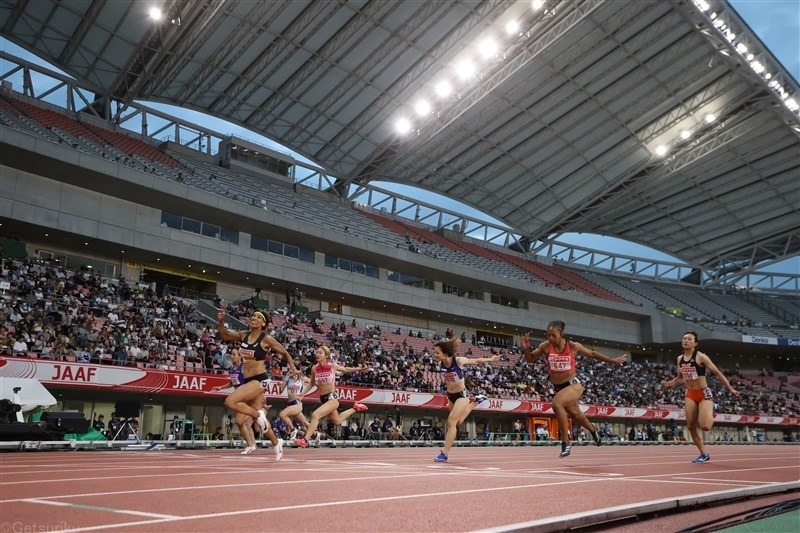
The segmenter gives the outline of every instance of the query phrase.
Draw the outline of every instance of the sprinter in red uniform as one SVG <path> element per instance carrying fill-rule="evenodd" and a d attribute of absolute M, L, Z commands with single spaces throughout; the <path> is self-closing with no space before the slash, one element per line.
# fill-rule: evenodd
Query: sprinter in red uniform
<path fill-rule="evenodd" d="M 543 342 L 535 349 L 531 351 L 530 332 L 525 334 L 521 342 L 526 361 L 530 363 L 544 355 L 555 394 L 553 401 L 553 408 L 558 422 L 562 443 L 560 457 L 568 457 L 571 452 L 571 437 L 567 418 L 572 418 L 591 433 L 597 446 L 601 444 L 600 436 L 595 427 L 581 411 L 578 402 L 584 391 L 584 387 L 576 375 L 576 365 L 575 354 L 579 353 L 600 361 L 616 365 L 624 363 L 627 359 L 627 353 L 615 359 L 585 347 L 579 343 L 567 340 L 563 336 L 565 323 L 561 321 L 553 321 L 548 324 L 546 335 L 548 340 Z"/>

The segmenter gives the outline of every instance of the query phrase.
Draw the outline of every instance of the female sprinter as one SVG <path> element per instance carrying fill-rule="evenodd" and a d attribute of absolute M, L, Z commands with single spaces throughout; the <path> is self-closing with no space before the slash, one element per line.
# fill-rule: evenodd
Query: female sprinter
<path fill-rule="evenodd" d="M 300 371 L 288 373 L 286 378 L 281 385 L 281 392 L 286 389 L 287 395 L 287 405 L 279 414 L 280 419 L 286 424 L 287 429 L 292 428 L 292 432 L 289 438 L 294 440 L 297 435 L 297 428 L 296 430 L 292 419 L 297 419 L 306 428 L 310 425 L 302 411 L 303 407 L 301 394 L 307 384 L 310 383 L 310 379 L 305 376 Z"/>
<path fill-rule="evenodd" d="M 244 379 L 242 385 L 237 388 L 225 400 L 226 407 L 255 421 L 263 431 L 271 433 L 270 439 L 275 447 L 276 459 L 280 460 L 283 444 L 271 431 L 263 404 L 263 398 L 268 378 L 266 366 L 273 356 L 272 352 L 278 353 L 287 363 L 292 371 L 297 371 L 293 360 L 284 347 L 264 331 L 269 322 L 266 314 L 256 311 L 250 316 L 249 331 L 229 332 L 224 324 L 225 309 L 219 309 L 218 314 L 218 331 L 221 339 L 225 341 L 235 341 L 239 343 L 237 349 L 243 361 L 242 375 Z M 250 431 L 242 433 L 248 445 L 243 453 L 248 454 L 256 449 L 255 441 Z"/>
<path fill-rule="evenodd" d="M 682 344 L 683 354 L 677 358 L 678 372 L 676 377 L 670 381 L 662 380 L 660 383 L 662 387 L 673 387 L 684 381 L 686 387 L 685 404 L 685 413 L 687 425 L 693 440 L 701 454 L 691 462 L 696 463 L 701 463 L 709 461 L 710 457 L 706 451 L 702 436 L 698 429 L 698 421 L 700 429 L 707 431 L 711 430 L 714 420 L 713 405 L 714 407 L 713 394 L 707 383 L 706 371 L 710 370 L 728 389 L 734 396 L 738 397 L 740 393 L 732 387 L 728 380 L 714 364 L 707 355 L 697 350 L 699 341 L 696 332 L 686 332 L 682 338 Z"/>
<path fill-rule="evenodd" d="M 243 384 L 245 379 L 242 372 L 243 363 L 240 355 L 238 349 L 234 348 L 231 352 L 231 358 L 233 365 L 229 372 L 230 384 L 214 387 L 211 391 L 216 392 L 228 389 L 234 390 Z M 240 434 L 247 445 L 242 454 L 245 455 L 252 453 L 256 448 L 255 439 L 252 428 L 253 423 L 253 419 L 249 416 L 240 413 L 236 413 L 234 421 L 239 429 Z M 280 461 L 282 457 L 282 445 L 275 435 L 271 427 L 267 432 L 267 436 L 273 444 L 275 451 L 277 461 Z M 265 400 L 262 396 L 248 404 L 256 410 L 261 409 Z"/>
<path fill-rule="evenodd" d="M 472 402 L 467 394 L 462 367 L 466 365 L 473 365 L 496 362 L 500 359 L 500 355 L 484 358 L 468 358 L 455 356 L 456 349 L 460 343 L 459 339 L 453 338 L 436 342 L 434 346 L 434 359 L 440 363 L 440 369 L 444 376 L 450 412 L 447 421 L 447 426 L 445 436 L 445 445 L 439 455 L 435 458 L 435 462 L 447 462 L 449 453 L 454 443 L 457 433 L 457 428 L 478 404 L 487 399 L 483 395 L 476 395 Z"/>
<path fill-rule="evenodd" d="M 548 324 L 546 335 L 548 340 L 541 343 L 535 350 L 531 350 L 530 332 L 525 334 L 521 342 L 524 352 L 525 360 L 529 363 L 544 355 L 555 395 L 553 399 L 553 409 L 556 415 L 562 442 L 560 458 L 568 457 L 571 452 L 571 439 L 568 418 L 572 418 L 591 433 L 597 446 L 601 445 L 601 438 L 595 427 L 580 410 L 578 402 L 584 391 L 584 387 L 576 376 L 576 365 L 575 354 L 580 353 L 597 360 L 616 365 L 624 363 L 627 359 L 627 353 L 615 359 L 594 350 L 588 349 L 579 343 L 567 340 L 563 336 L 565 325 L 564 321 L 553 321 Z"/>
<path fill-rule="evenodd" d="M 344 367 L 330 361 L 331 351 L 328 346 L 322 345 L 317 348 L 316 353 L 317 365 L 313 366 L 310 382 L 305 387 L 300 396 L 302 397 L 316 385 L 319 389 L 321 405 L 312 413 L 312 417 L 304 437 L 293 440 L 300 447 L 305 449 L 308 445 L 308 441 L 317 430 L 318 424 L 323 417 L 327 417 L 331 424 L 338 425 L 357 412 L 363 412 L 369 408 L 365 405 L 355 402 L 353 407 L 340 413 L 337 410 L 339 406 L 338 396 L 335 390 L 335 372 L 350 373 L 367 370 L 367 367 L 354 368 Z"/>

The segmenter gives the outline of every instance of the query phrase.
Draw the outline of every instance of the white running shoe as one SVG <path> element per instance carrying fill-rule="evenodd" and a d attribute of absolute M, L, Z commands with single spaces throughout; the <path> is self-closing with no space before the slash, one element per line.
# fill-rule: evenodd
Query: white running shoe
<path fill-rule="evenodd" d="M 266 431 L 268 423 L 268 421 L 266 413 L 264 409 L 260 409 L 259 411 L 258 409 L 258 417 L 256 421 L 259 426 L 262 430 L 262 431 Z"/>
<path fill-rule="evenodd" d="M 279 438 L 277 443 L 274 447 L 275 458 L 276 462 L 277 462 L 281 461 L 283 453 L 283 446 L 284 442 L 283 439 Z"/>
<path fill-rule="evenodd" d="M 291 433 L 289 440 L 293 440 L 296 438 L 298 431 L 297 429 L 294 429 Z"/>
<path fill-rule="evenodd" d="M 250 454 L 254 451 L 256 450 L 256 446 L 247 446 L 241 453 L 241 455 L 246 455 Z"/>

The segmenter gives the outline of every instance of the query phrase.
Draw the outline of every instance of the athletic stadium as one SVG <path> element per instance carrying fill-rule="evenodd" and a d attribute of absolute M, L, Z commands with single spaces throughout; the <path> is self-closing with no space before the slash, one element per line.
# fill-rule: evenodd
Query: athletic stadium
<path fill-rule="evenodd" d="M 795 531 L 800 520 L 800 147 L 800 86 L 726 0 L 443 0 L 439 1 L 343 0 L 248 1 L 238 0 L 0 0 L 0 202 L 0 521 L 3 531 L 177 530 L 306 531 Z M 696 401 L 685 387 L 686 332 L 693 332 L 707 385 Z M 260 373 L 241 385 L 233 378 L 239 351 L 263 349 L 270 342 Z M 563 337 L 572 348 L 570 381 L 558 383 L 553 348 Z M 283 352 L 311 383 L 291 393 Z M 655 256 L 606 249 L 607 237 L 658 252 Z M 527 341 L 546 347 L 547 358 L 525 358 Z M 322 378 L 321 346 L 330 348 L 330 382 Z M 577 391 L 564 427 L 563 389 Z M 286 422 L 279 414 L 295 404 L 305 419 Z M 252 404 L 232 402 L 246 389 L 258 389 Z M 452 363 L 441 362 L 442 342 L 453 347 Z"/>

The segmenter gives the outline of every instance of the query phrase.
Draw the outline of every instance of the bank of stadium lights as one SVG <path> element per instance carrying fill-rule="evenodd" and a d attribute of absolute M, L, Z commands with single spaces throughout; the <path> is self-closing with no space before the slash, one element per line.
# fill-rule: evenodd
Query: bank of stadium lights
<path fill-rule="evenodd" d="M 502 43 L 498 42 L 493 36 L 486 35 L 476 43 L 475 51 L 477 56 L 485 63 L 501 61 L 506 57 L 501 52 Z M 462 83 L 468 83 L 476 78 L 480 78 L 480 66 L 469 57 L 463 57 L 450 67 L 451 75 Z M 459 98 L 460 94 L 448 79 L 441 79 L 432 86 L 433 93 L 439 101 L 446 101 L 454 97 Z M 417 118 L 422 119 L 436 113 L 434 106 L 426 99 L 421 97 L 412 105 Z M 394 126 L 397 133 L 403 135 L 415 131 L 419 134 L 419 129 L 404 115 L 396 119 Z M 504 27 L 505 33 L 509 38 L 522 37 L 518 20 L 508 20 Z M 538 11 L 544 8 L 546 0 L 532 0 L 531 5 L 532 10 Z"/>
<path fill-rule="evenodd" d="M 708 17 L 712 25 L 728 42 L 745 61 L 755 73 L 759 75 L 778 96 L 786 107 L 795 114 L 799 114 L 800 106 L 794 96 L 790 95 L 786 88 L 776 79 L 774 74 L 770 73 L 765 66 L 743 40 L 745 37 L 740 37 L 739 42 L 735 42 L 737 35 L 722 15 L 715 12 L 710 12 L 710 5 L 704 0 L 692 0 L 695 7 Z"/>
<path fill-rule="evenodd" d="M 670 150 L 670 145 L 663 144 L 655 147 L 653 151 L 658 157 L 662 157 L 666 155 Z M 688 130 L 681 130 L 679 134 L 680 142 L 688 141 L 693 135 L 692 131 Z M 717 118 L 715 114 L 708 113 L 702 119 L 708 124 L 712 124 Z"/>

